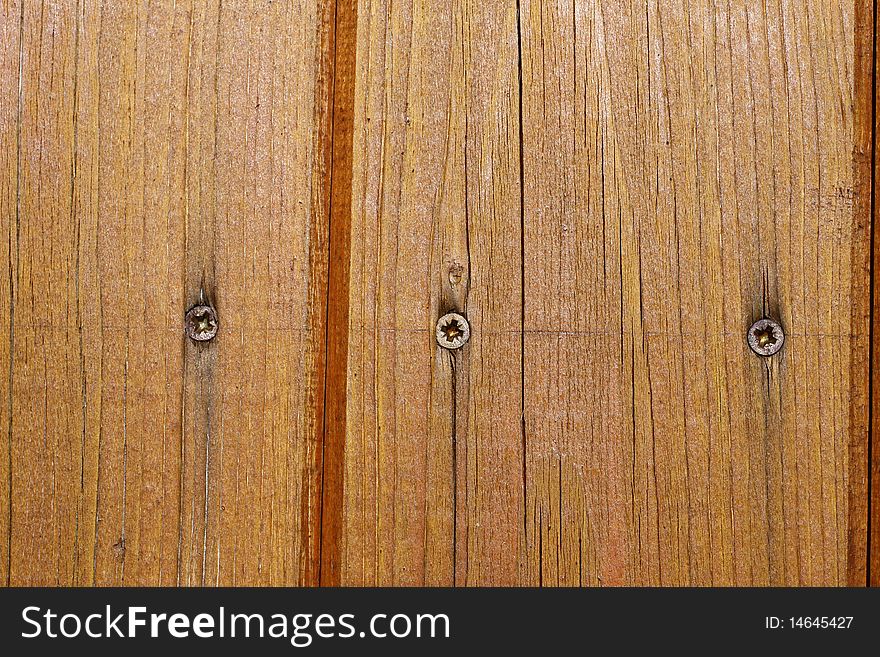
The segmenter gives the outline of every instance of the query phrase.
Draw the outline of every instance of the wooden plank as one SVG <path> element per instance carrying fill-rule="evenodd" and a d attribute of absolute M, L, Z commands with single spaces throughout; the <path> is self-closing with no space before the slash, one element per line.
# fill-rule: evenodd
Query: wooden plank
<path fill-rule="evenodd" d="M 876 2 L 859 0 L 854 3 L 853 134 L 853 179 L 854 183 L 851 264 L 851 335 L 868 336 L 869 340 L 855 340 L 851 346 L 850 371 L 850 428 L 848 494 L 848 538 L 847 585 L 860 587 L 870 583 L 870 469 L 871 437 L 872 373 L 873 309 L 872 285 L 873 281 L 873 250 L 874 164 L 876 60 L 875 38 Z"/>
<path fill-rule="evenodd" d="M 856 521 L 851 544 L 851 563 L 857 566 L 864 561 L 866 565 L 865 576 L 850 583 L 858 586 L 865 582 L 870 586 L 880 586 L 880 376 L 880 335 L 875 328 L 880 320 L 880 304 L 876 303 L 879 282 L 875 273 L 880 262 L 880 254 L 875 233 L 877 222 L 876 196 L 880 188 L 880 180 L 876 172 L 877 141 L 880 136 L 876 111 L 878 92 L 876 83 L 878 18 L 875 2 L 873 15 L 866 6 L 862 13 L 861 30 L 856 34 L 858 70 L 862 72 L 861 79 L 870 78 L 871 84 L 863 82 L 856 109 L 862 131 L 861 147 L 858 152 L 856 171 L 866 188 L 874 192 L 870 199 L 863 198 L 861 206 L 869 217 L 865 229 L 871 232 L 871 253 L 864 256 L 864 268 L 872 267 L 872 275 L 857 292 L 871 300 L 869 321 L 872 329 L 872 350 L 863 356 L 871 369 L 870 389 L 863 399 L 871 408 L 870 440 L 863 448 L 854 441 L 852 459 L 866 476 L 867 486 L 852 489 L 850 499 Z M 863 535 L 868 538 L 864 547 L 860 540 Z"/>
<path fill-rule="evenodd" d="M 315 516 L 321 473 L 316 469 L 323 391 L 316 364 L 324 350 L 327 244 L 322 144 L 314 140 L 327 113 L 320 87 L 329 77 L 316 63 L 327 6 L 318 0 L 240 4 L 176 2 L 141 7 L 124 2 L 3 3 L 2 16 L 3 215 L 5 288 L 11 306 L 1 358 L 11 374 L 2 391 L 10 401 L 3 415 L 10 455 L 4 475 L 6 581 L 11 584 L 292 584 L 317 581 Z M 220 314 L 221 332 L 214 342 L 197 347 L 182 336 L 183 314 L 203 290 Z"/>
<path fill-rule="evenodd" d="M 5 3 L 0 10 L 0 236 L 0 260 L 4 268 L 0 276 L 0 302 L 9 309 L 0 313 L 0 394 L 0 427 L 4 434 L 3 453 L 0 457 L 0 566 L 0 581 L 8 587 L 10 572 L 11 524 L 12 414 L 13 404 L 12 347 L 14 343 L 13 302 L 12 287 L 15 276 L 15 265 L 12 254 L 15 250 L 18 233 L 18 189 L 20 182 L 19 172 L 18 133 L 19 98 L 18 89 L 20 53 L 21 9 L 20 1 Z"/>
<path fill-rule="evenodd" d="M 323 393 L 315 364 L 323 351 L 326 277 L 326 214 L 318 199 L 323 198 L 323 162 L 316 160 L 323 145 L 313 142 L 313 124 L 324 112 L 315 77 L 324 72 L 315 65 L 324 8 L 320 2 L 194 5 L 193 59 L 189 64 L 188 186 L 187 193 L 197 212 L 188 212 L 186 306 L 195 303 L 202 284 L 220 312 L 222 335 L 205 350 L 187 342 L 187 402 L 192 409 L 185 430 L 183 499 L 197 501 L 183 510 L 184 548 L 191 555 L 180 576 L 189 583 L 246 584 L 304 583 L 316 578 L 310 542 L 319 540 L 308 514 L 315 514 L 318 486 L 314 469 L 319 407 L 312 400 Z"/>
<path fill-rule="evenodd" d="M 864 221 L 854 215 L 865 190 L 854 183 L 854 3 L 730 3 L 667 1 L 557 4 L 522 2 L 525 265 L 526 396 L 528 582 L 548 584 L 783 585 L 847 583 L 849 514 L 850 438 L 863 440 L 864 416 L 850 411 L 866 381 L 866 368 L 849 368 L 866 349 L 865 300 L 853 297 L 854 276 L 865 278 L 865 267 L 851 255 L 868 253 Z M 768 361 L 754 356 L 744 342 L 748 325 L 765 314 L 780 320 L 787 334 L 784 350 Z"/>
<path fill-rule="evenodd" d="M 522 510 L 520 210 L 516 7 L 513 3 L 467 1 L 447 3 L 359 1 L 352 224 L 344 526 L 341 581 L 346 584 L 413 585 L 516 583 Z M 470 318 L 472 341 L 457 352 L 439 349 L 434 336 L 436 319 L 453 309 Z"/>
<path fill-rule="evenodd" d="M 320 510 L 320 585 L 337 586 L 341 583 L 341 549 L 343 518 L 344 457 L 345 447 L 350 261 L 352 199 L 355 64 L 357 45 L 357 0 L 336 0 L 333 14 L 332 45 L 324 50 L 332 55 L 333 78 L 331 99 L 325 105 L 332 110 L 332 136 L 327 142 L 332 161 L 329 167 L 330 183 L 327 187 L 330 192 L 329 263 L 327 296 L 326 377 L 322 431 L 322 466 Z"/>

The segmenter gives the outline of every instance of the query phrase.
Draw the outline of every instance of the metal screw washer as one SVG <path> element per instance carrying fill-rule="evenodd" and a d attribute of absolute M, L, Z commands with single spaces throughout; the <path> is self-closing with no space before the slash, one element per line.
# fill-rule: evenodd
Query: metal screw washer
<path fill-rule="evenodd" d="M 196 305 L 189 310 L 186 314 L 185 321 L 185 331 L 187 336 L 191 339 L 197 342 L 206 342 L 212 340 L 217 334 L 219 326 L 216 310 L 212 307 L 207 305 Z"/>
<path fill-rule="evenodd" d="M 782 327 L 778 322 L 768 318 L 762 318 L 753 323 L 748 331 L 747 338 L 748 343 L 753 352 L 760 356 L 768 357 L 773 355 L 780 351 L 784 343 L 785 337 Z"/>
<path fill-rule="evenodd" d="M 439 345 L 445 349 L 454 350 L 463 346 L 468 340 L 470 336 L 470 328 L 468 322 L 464 316 L 454 312 L 443 315 L 437 322 L 436 329 L 436 338 Z"/>

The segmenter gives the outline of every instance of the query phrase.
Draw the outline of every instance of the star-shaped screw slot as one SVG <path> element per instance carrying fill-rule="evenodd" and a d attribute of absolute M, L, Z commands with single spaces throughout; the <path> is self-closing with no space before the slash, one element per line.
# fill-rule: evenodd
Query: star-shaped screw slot
<path fill-rule="evenodd" d="M 778 322 L 768 318 L 763 318 L 756 321 L 750 328 L 747 335 L 747 339 L 749 346 L 753 352 L 760 356 L 771 356 L 775 354 L 782 348 L 785 337 L 782 327 Z"/>
<path fill-rule="evenodd" d="M 468 322 L 461 314 L 454 313 L 448 313 L 439 319 L 436 326 L 436 338 L 439 345 L 446 349 L 452 350 L 460 348 L 468 341 L 470 334 L 470 328 Z"/>
<path fill-rule="evenodd" d="M 447 339 L 451 341 L 462 334 L 461 324 L 456 319 L 452 319 L 441 329 L 445 334 Z"/>
<path fill-rule="evenodd" d="M 774 345 L 777 341 L 773 334 L 772 329 L 768 328 L 762 330 L 756 331 L 755 336 L 759 346 L 766 347 Z"/>
<path fill-rule="evenodd" d="M 199 305 L 192 308 L 187 312 L 185 322 L 185 330 L 188 337 L 193 340 L 199 342 L 206 342 L 211 340 L 216 336 L 218 329 L 218 324 L 216 311 L 211 306 L 203 305 Z"/>
<path fill-rule="evenodd" d="M 196 332 L 201 335 L 204 335 L 211 331 L 213 326 L 213 321 L 208 312 L 203 312 L 195 317 L 196 325 Z"/>

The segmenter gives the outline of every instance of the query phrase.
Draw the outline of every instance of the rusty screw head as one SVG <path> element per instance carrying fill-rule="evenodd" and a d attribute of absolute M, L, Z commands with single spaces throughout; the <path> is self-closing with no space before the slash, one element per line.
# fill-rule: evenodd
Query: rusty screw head
<path fill-rule="evenodd" d="M 187 336 L 191 339 L 198 342 L 206 342 L 212 340 L 217 334 L 219 326 L 216 312 L 213 307 L 205 305 L 196 305 L 186 313 L 185 322 L 185 331 Z"/>
<path fill-rule="evenodd" d="M 761 356 L 771 356 L 775 354 L 782 348 L 785 338 L 783 330 L 779 323 L 769 318 L 763 318 L 756 321 L 749 329 L 747 336 L 748 343 L 753 352 Z"/>
<path fill-rule="evenodd" d="M 446 314 L 439 319 L 436 326 L 436 338 L 439 345 L 445 349 L 454 350 L 463 346 L 468 340 L 470 336 L 470 328 L 468 322 L 462 315 L 453 312 Z"/>

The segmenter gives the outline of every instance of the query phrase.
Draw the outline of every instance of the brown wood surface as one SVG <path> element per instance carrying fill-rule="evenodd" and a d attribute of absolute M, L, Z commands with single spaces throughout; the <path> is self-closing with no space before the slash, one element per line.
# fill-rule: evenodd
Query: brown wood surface
<path fill-rule="evenodd" d="M 523 517 L 521 343 L 521 235 L 519 145 L 517 16 L 515 3 L 481 1 L 444 3 L 359 2 L 358 86 L 356 91 L 348 397 L 342 582 L 346 584 L 431 585 L 512 583 L 517 580 Z M 434 335 L 436 319 L 450 310 L 466 311 L 474 332 L 466 349 L 452 353 L 438 348 Z"/>
<path fill-rule="evenodd" d="M 4 312 L 4 424 L 9 455 L 2 495 L 4 531 L 3 566 L 8 584 L 297 584 L 316 580 L 316 566 L 310 558 L 319 481 L 315 471 L 315 406 L 325 335 L 327 236 L 321 133 L 324 107 L 320 99 L 323 3 L 315 0 L 245 3 L 23 2 L 2 5 L 2 70 L 4 291 L 10 313 Z M 215 342 L 200 347 L 182 338 L 182 317 L 203 291 L 220 313 L 221 332 Z"/>
<path fill-rule="evenodd" d="M 874 158 L 874 5 L 868 0 L 801 1 L 633 0 L 277 0 L 131 3 L 120 0 L 6 0 L 0 3 L 0 414 L 7 454 L 0 459 L 0 581 L 8 585 L 257 585 L 860 585 L 880 581 L 878 458 L 871 320 Z M 767 314 L 786 328 L 786 347 L 770 360 L 754 356 L 744 340 L 749 324 Z M 217 307 L 221 329 L 215 341 L 196 345 L 183 335 L 183 314 L 201 300 Z M 451 310 L 468 316 L 471 340 L 457 352 L 437 347 L 436 319 Z"/>
<path fill-rule="evenodd" d="M 870 185 L 872 192 L 870 203 L 865 203 L 872 224 L 871 235 L 871 254 L 864 258 L 870 262 L 871 325 L 872 345 L 869 363 L 870 407 L 870 439 L 865 448 L 866 454 L 858 453 L 859 459 L 867 463 L 867 495 L 862 496 L 858 490 L 851 498 L 859 509 L 863 509 L 867 519 L 867 582 L 869 586 L 880 587 L 880 486 L 880 394 L 880 335 L 875 328 L 880 320 L 880 305 L 876 301 L 880 296 L 880 281 L 875 274 L 880 263 L 880 252 L 877 248 L 876 226 L 877 218 L 876 196 L 880 188 L 876 170 L 877 143 L 880 138 L 880 126 L 876 111 L 878 97 L 877 72 L 877 37 L 880 18 L 875 1 L 874 6 L 873 39 L 861 39 L 862 62 L 873 56 L 873 84 L 870 91 L 860 95 L 857 110 L 863 119 L 859 122 L 865 132 L 872 130 L 872 134 L 866 134 L 863 143 L 870 143 L 869 158 L 865 148 L 859 155 L 863 156 L 857 159 L 858 167 L 866 188 Z M 867 43 L 874 44 L 872 53 Z"/>
<path fill-rule="evenodd" d="M 877 568 L 880 551 L 871 531 L 876 531 L 879 506 L 870 502 L 875 491 L 871 487 L 872 473 L 877 469 L 877 451 L 872 452 L 872 442 L 876 442 L 880 434 L 875 427 L 877 415 L 872 408 L 877 398 L 874 360 L 879 352 L 876 348 L 874 289 L 874 228 L 875 146 L 876 41 L 877 3 L 861 2 L 856 4 L 854 45 L 855 49 L 855 93 L 853 101 L 854 121 L 854 235 L 864 236 L 852 242 L 852 332 L 858 334 L 869 334 L 871 342 L 867 345 L 857 344 L 851 359 L 850 446 L 848 584 L 852 586 L 877 586 Z M 868 432 L 868 440 L 863 439 L 863 431 Z"/>
<path fill-rule="evenodd" d="M 851 333 L 851 250 L 853 233 L 852 6 L 781 3 L 597 3 L 584 13 L 525 1 L 522 16 L 526 279 L 526 388 L 534 391 L 526 403 L 529 581 L 559 584 L 836 584 L 847 578 L 847 497 L 851 353 L 867 340 L 865 332 Z M 779 319 L 787 331 L 786 348 L 771 360 L 756 359 L 742 339 L 747 326 L 765 314 Z"/>

